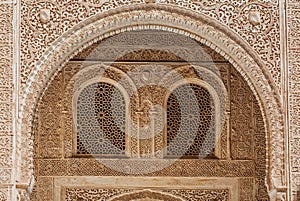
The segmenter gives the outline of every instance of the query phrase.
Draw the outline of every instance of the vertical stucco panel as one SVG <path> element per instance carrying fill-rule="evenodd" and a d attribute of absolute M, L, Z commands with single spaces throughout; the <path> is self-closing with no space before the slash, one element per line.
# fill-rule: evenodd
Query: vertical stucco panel
<path fill-rule="evenodd" d="M 291 173 L 292 200 L 294 201 L 299 200 L 300 188 L 300 126 L 300 122 L 299 118 L 300 112 L 300 5 L 299 1 L 295 0 L 289 0 L 288 11 L 288 61 L 289 59 L 288 68 L 288 79 L 289 87 L 288 85 L 289 102 L 289 129 L 290 133 Z"/>
<path fill-rule="evenodd" d="M 12 171 L 13 166 L 12 157 L 13 143 L 12 120 L 12 114 L 13 102 L 12 98 L 13 90 L 13 68 L 12 70 L 13 62 L 13 49 L 14 51 L 13 42 L 13 4 L 9 2 L 5 1 L 0 1 L 0 200 L 10 200 L 11 198 Z"/>

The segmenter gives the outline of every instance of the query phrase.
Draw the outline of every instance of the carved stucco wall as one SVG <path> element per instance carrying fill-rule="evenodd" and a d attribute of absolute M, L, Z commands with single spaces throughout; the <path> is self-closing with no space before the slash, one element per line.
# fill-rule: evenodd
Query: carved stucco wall
<path fill-rule="evenodd" d="M 26 159 L 30 154 L 27 149 L 30 136 L 27 129 L 22 127 L 24 133 L 18 132 L 17 140 L 12 142 L 17 133 L 13 124 L 13 92 L 18 97 L 18 83 L 21 83 L 21 92 L 26 94 L 25 87 L 27 83 L 34 83 L 28 91 L 42 88 L 35 80 L 37 71 L 33 70 L 41 60 L 46 62 L 48 53 L 56 49 L 53 45 L 57 43 L 64 33 L 71 29 L 75 31 L 74 26 L 88 18 L 118 7 L 125 7 L 130 4 L 145 4 L 144 1 L 105 1 L 100 5 L 91 0 L 79 1 L 74 0 L 52 1 L 32 1 L 26 0 L 18 1 L 0 0 L 1 17 L 0 46 L 1 67 L 3 74 L 1 78 L 1 98 L 3 110 L 2 111 L 0 150 L 4 150 L 0 156 L 0 189 L 0 199 L 10 199 L 12 194 L 9 189 L 11 184 L 15 184 L 15 179 L 11 179 L 12 175 L 21 178 L 21 172 L 27 172 L 31 162 Z M 282 164 L 275 170 L 277 178 L 284 176 L 283 180 L 289 179 L 284 172 L 283 167 L 287 168 L 289 164 L 283 154 L 284 149 L 289 149 L 286 142 L 284 147 L 283 131 L 286 136 L 290 136 L 291 172 L 291 179 L 294 189 L 293 193 L 296 197 L 296 189 L 300 182 L 299 175 L 299 119 L 299 62 L 300 54 L 298 41 L 299 37 L 299 14 L 300 6 L 298 0 L 284 1 L 238 1 L 211 1 L 211 3 L 190 0 L 174 1 L 161 0 L 156 3 L 162 6 L 171 5 L 192 10 L 200 15 L 208 16 L 223 24 L 245 41 L 243 48 L 252 48 L 253 52 L 249 53 L 260 65 L 271 78 L 268 82 L 260 80 L 263 84 L 259 86 L 274 86 L 272 90 L 277 91 L 277 97 L 281 93 L 281 105 L 283 105 L 287 95 L 284 91 L 287 83 L 289 88 L 289 104 L 285 108 L 285 113 L 289 112 L 289 126 L 284 127 L 275 121 L 279 112 L 269 112 L 277 116 L 270 122 L 271 131 L 275 126 L 279 134 L 271 154 L 278 154 L 280 161 L 274 164 Z M 284 15 L 285 11 L 284 3 L 287 3 L 288 35 L 288 44 L 289 70 L 284 71 L 286 55 L 282 44 L 286 41 L 285 31 L 280 32 L 280 28 L 285 29 L 284 23 L 281 23 L 279 14 Z M 21 146 L 18 147 L 17 152 L 13 152 L 13 144 L 22 139 L 24 140 L 24 155 L 15 163 L 16 167 L 20 167 L 19 163 L 22 163 L 23 170 L 16 168 L 12 170 L 13 165 L 12 160 L 14 153 L 21 157 Z M 18 34 L 18 28 L 21 27 L 20 37 L 21 49 L 21 65 L 18 65 L 17 51 L 13 61 L 13 51 L 19 48 L 19 43 L 13 40 L 13 21 Z M 13 69 L 17 71 L 20 66 L 21 70 L 18 76 L 19 82 L 13 83 Z M 50 17 L 48 17 L 46 9 L 40 20 L 40 10 L 45 8 L 50 10 Z M 25 124 L 29 126 L 32 119 L 29 114 L 28 121 L 23 121 L 19 128 Z M 35 100 L 34 94 L 28 93 L 27 98 Z M 265 104 L 265 108 L 270 110 L 275 109 L 269 104 Z M 53 62 L 65 60 L 57 57 Z M 29 179 L 28 174 L 23 181 L 27 183 Z M 288 186 L 288 181 L 283 181 L 284 186 Z M 22 11 L 20 16 L 18 10 L 20 5 Z M 20 24 L 17 18 L 21 16 L 22 20 Z M 280 33 L 282 42 L 278 43 Z M 79 43 L 73 40 L 70 44 Z M 28 79 L 31 72 L 32 80 Z M 15 9 L 15 19 L 12 17 Z M 276 134 L 270 138 L 276 139 Z M 65 53 L 71 50 L 65 49 Z M 74 37 L 77 40 L 81 37 Z M 145 1 L 151 3 L 155 1 Z M 79 11 L 84 11 L 81 15 Z M 44 75 L 40 75 L 42 80 Z M 289 128 L 290 133 L 286 133 Z"/>
<path fill-rule="evenodd" d="M 245 78 L 258 98 L 262 96 L 263 105 L 267 108 L 268 118 L 264 121 L 270 121 L 270 126 L 266 129 L 271 129 L 272 135 L 270 144 L 272 145 L 270 156 L 270 161 L 271 173 L 276 185 L 284 188 L 286 174 L 284 155 L 284 139 L 282 131 L 283 121 L 276 88 L 263 64 L 258 57 L 244 41 L 224 26 L 215 22 L 206 16 L 185 10 L 185 16 L 182 16 L 182 9 L 170 6 L 153 5 L 141 5 L 129 6 L 125 8 L 115 9 L 102 14 L 98 14 L 82 24 L 77 25 L 68 32 L 64 34 L 54 43 L 37 64 L 28 82 L 21 108 L 22 116 L 22 133 L 24 139 L 31 139 L 31 134 L 32 112 L 36 99 L 52 73 L 56 69 L 62 68 L 58 64 L 67 60 L 77 53 L 83 46 L 87 46 L 98 39 L 112 35 L 121 31 L 139 29 L 166 29 L 170 31 L 177 32 L 193 38 L 204 43 L 219 52 L 235 66 Z M 23 154 L 22 165 L 23 170 L 32 168 L 32 158 L 29 156 L 32 151 L 31 145 L 24 141 L 22 145 Z M 28 181 L 32 174 L 31 170 L 22 178 Z M 158 25 L 148 26 L 153 23 Z M 220 31 L 215 31 L 217 27 Z M 51 48 L 55 49 L 53 52 Z M 173 28 L 174 26 L 179 28 Z"/>
<path fill-rule="evenodd" d="M 239 65 L 245 65 L 240 71 L 256 93 L 251 83 L 255 82 L 256 87 L 261 90 L 259 96 L 263 96 L 264 105 L 269 105 L 265 106 L 274 109 L 274 111 L 268 111 L 271 123 L 272 134 L 271 143 L 273 147 L 271 151 L 277 150 L 271 153 L 271 173 L 276 183 L 276 186 L 284 186 L 286 174 L 284 169 L 285 165 L 284 157 L 283 138 L 281 131 L 282 121 L 278 104 L 278 99 L 276 102 L 276 88 L 268 86 L 267 80 L 272 83 L 272 81 L 263 67 L 258 67 L 256 63 L 260 61 L 244 42 L 240 40 L 243 47 L 236 48 L 240 44 L 236 44 L 228 38 L 226 40 L 226 35 L 231 33 L 225 26 L 223 29 L 226 34 L 222 34 L 215 31 L 213 27 L 215 21 L 211 21 L 211 27 L 207 27 L 199 21 L 210 21 L 206 16 L 191 23 L 189 23 L 199 16 L 192 13 L 183 17 L 181 14 L 182 10 L 174 7 L 165 7 L 151 5 L 144 7 L 138 5 L 126 8 L 129 10 L 120 9 L 110 13 L 102 15 L 98 15 L 94 18 L 92 18 L 81 25 L 76 25 L 72 32 L 78 29 L 78 32 L 70 37 L 66 34 L 60 39 L 62 40 L 51 47 L 56 50 L 45 53 L 43 58 L 39 62 L 29 80 L 25 94 L 25 103 L 23 100 L 21 109 L 22 115 L 22 137 L 25 139 L 30 139 L 30 130 L 32 119 L 32 111 L 34 106 L 32 105 L 45 84 L 41 83 L 49 79 L 49 74 L 56 68 L 58 64 L 63 62 L 68 53 L 74 54 L 81 44 L 85 44 L 94 37 L 101 36 L 98 27 L 102 27 L 103 31 L 109 29 L 129 26 L 128 30 L 135 28 L 130 28 L 135 20 L 139 24 L 144 23 L 144 26 L 137 26 L 136 28 L 141 29 L 149 28 L 147 24 L 150 24 L 159 20 L 158 24 L 162 24 L 167 27 L 173 26 L 176 21 L 176 27 L 193 32 L 195 32 L 201 36 L 207 36 L 202 40 L 217 51 L 221 52 L 237 69 Z M 24 181 L 28 180 L 31 176 L 31 170 L 32 160 L 30 156 L 32 149 L 31 141 L 24 140 L 22 146 L 22 171 L 28 170 L 27 174 L 23 174 Z M 249 53 L 243 52 L 244 47 L 252 54 L 255 60 L 248 56 L 245 56 Z M 252 72 L 255 76 L 256 81 L 249 81 L 249 77 Z M 153 26 L 152 29 L 163 29 L 163 27 Z M 228 49 L 223 52 L 215 46 L 224 49 Z M 242 60 L 243 64 L 234 63 Z M 176 32 L 176 29 L 168 28 L 170 30 Z M 231 55 L 236 58 L 229 59 Z M 184 34 L 188 35 L 190 34 L 180 31 Z M 51 63 L 46 64 L 49 60 Z M 190 36 L 196 38 L 198 36 Z M 228 52 L 228 57 L 225 53 Z M 23 136 L 28 134 L 28 137 Z M 118 13 L 113 15 L 116 11 Z M 236 40 L 239 40 L 237 36 Z"/>

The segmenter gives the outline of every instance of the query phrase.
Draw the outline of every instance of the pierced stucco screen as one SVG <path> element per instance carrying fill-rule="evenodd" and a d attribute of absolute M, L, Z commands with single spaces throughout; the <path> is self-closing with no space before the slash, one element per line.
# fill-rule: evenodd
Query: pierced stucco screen
<path fill-rule="evenodd" d="M 111 84 L 99 82 L 90 85 L 83 89 L 80 94 L 77 101 L 77 154 L 103 154 L 120 155 L 125 153 L 125 117 L 125 100 L 121 92 Z"/>
<path fill-rule="evenodd" d="M 169 96 L 167 102 L 167 156 L 191 156 L 198 157 L 199 155 L 209 154 L 214 146 L 214 120 L 213 101 L 208 91 L 204 88 L 195 84 L 186 84 L 176 88 Z"/>

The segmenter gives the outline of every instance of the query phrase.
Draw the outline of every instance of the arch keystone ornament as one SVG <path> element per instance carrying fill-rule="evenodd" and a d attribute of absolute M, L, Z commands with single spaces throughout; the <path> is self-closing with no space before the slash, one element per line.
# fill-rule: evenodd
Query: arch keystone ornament
<path fill-rule="evenodd" d="M 165 30 L 185 35 L 194 39 L 210 47 L 220 54 L 232 64 L 248 83 L 260 104 L 260 109 L 263 114 L 266 132 L 267 148 L 267 160 L 266 164 L 267 174 L 265 181 L 268 187 L 270 193 L 278 190 L 282 194 L 282 190 L 287 188 L 286 183 L 288 176 L 286 168 L 284 139 L 283 130 L 283 114 L 278 93 L 278 90 L 267 71 L 265 66 L 255 51 L 239 36 L 220 23 L 204 15 L 180 8 L 171 6 L 151 4 L 139 4 L 141 5 L 128 6 L 101 13 L 82 22 L 76 25 L 57 39 L 47 50 L 36 65 L 26 84 L 26 88 L 22 98 L 20 114 L 18 125 L 19 129 L 18 137 L 19 141 L 17 148 L 23 150 L 17 154 L 21 168 L 20 181 L 29 186 L 33 176 L 33 144 L 32 123 L 34 115 L 33 112 L 39 99 L 47 88 L 47 86 L 68 61 L 85 48 L 96 42 L 121 32 L 136 30 L 146 30 L 150 29 L 159 30 Z"/>

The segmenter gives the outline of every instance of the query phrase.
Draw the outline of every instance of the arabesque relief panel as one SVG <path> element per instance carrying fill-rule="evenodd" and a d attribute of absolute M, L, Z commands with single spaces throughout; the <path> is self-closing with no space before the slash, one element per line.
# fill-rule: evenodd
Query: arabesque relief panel
<path fill-rule="evenodd" d="M 231 200 L 236 201 L 244 198 L 239 196 L 235 189 L 240 187 L 240 182 L 235 179 L 213 178 L 205 180 L 201 180 L 201 178 L 190 178 L 164 177 L 163 181 L 160 177 L 145 178 L 131 177 L 121 177 L 117 178 L 109 177 L 92 177 L 82 178 L 71 177 L 67 178 L 55 178 L 54 180 L 55 188 L 55 195 L 54 200 L 61 200 L 84 199 L 88 198 L 92 200 L 96 199 L 113 201 L 136 200 L 155 200 L 190 201 L 214 199 L 219 200 Z M 139 182 L 139 187 L 134 185 Z M 83 182 L 86 186 L 81 186 Z"/>

